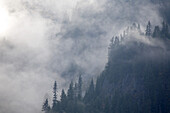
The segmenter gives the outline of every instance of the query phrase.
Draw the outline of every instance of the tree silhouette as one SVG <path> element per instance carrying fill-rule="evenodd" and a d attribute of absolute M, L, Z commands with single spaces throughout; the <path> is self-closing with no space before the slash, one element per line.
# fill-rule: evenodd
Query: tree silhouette
<path fill-rule="evenodd" d="M 159 26 L 155 26 L 153 34 L 153 38 L 159 38 L 161 36 L 161 32 Z"/>
<path fill-rule="evenodd" d="M 57 110 L 57 84 L 55 80 L 53 90 L 53 98 L 52 109 L 53 111 Z"/>
<path fill-rule="evenodd" d="M 82 78 L 80 74 L 78 82 L 78 99 L 81 100 L 82 98 Z"/>
<path fill-rule="evenodd" d="M 71 82 L 69 86 L 69 88 L 67 94 L 68 100 L 73 100 L 74 94 L 73 86 L 73 82 Z"/>
<path fill-rule="evenodd" d="M 42 111 L 45 111 L 43 112 L 48 113 L 50 111 L 50 107 L 48 103 L 48 99 L 46 99 L 42 107 Z"/>
<path fill-rule="evenodd" d="M 63 88 L 62 90 L 60 102 L 60 105 L 61 109 L 60 107 L 61 111 L 65 111 L 67 109 L 65 109 L 67 106 L 67 97 L 65 92 Z"/>
<path fill-rule="evenodd" d="M 151 24 L 150 21 L 149 21 L 146 28 L 146 36 L 150 37 L 152 34 L 151 28 Z"/>

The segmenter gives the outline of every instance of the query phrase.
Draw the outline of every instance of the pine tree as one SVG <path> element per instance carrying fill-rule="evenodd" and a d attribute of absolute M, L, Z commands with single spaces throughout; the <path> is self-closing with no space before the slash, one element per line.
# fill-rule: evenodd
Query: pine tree
<path fill-rule="evenodd" d="M 74 91 L 73 82 L 71 82 L 69 86 L 69 88 L 67 92 L 67 104 L 66 113 L 68 112 L 69 113 L 75 113 L 74 110 L 75 110 L 74 106 L 75 107 L 74 95 Z"/>
<path fill-rule="evenodd" d="M 93 79 L 92 79 L 89 87 L 87 91 L 86 92 L 84 99 L 84 100 L 86 103 L 90 103 L 94 98 L 93 99 L 94 95 L 94 91 L 95 92 Z"/>
<path fill-rule="evenodd" d="M 60 102 L 61 104 L 61 111 L 65 111 L 67 109 L 65 109 L 67 106 L 67 97 L 65 92 L 63 88 L 62 90 Z"/>
<path fill-rule="evenodd" d="M 152 34 L 151 28 L 151 24 L 150 21 L 149 21 L 146 28 L 146 36 L 150 37 Z"/>
<path fill-rule="evenodd" d="M 112 50 L 111 49 L 113 48 L 114 38 L 113 36 L 110 41 L 110 43 L 108 49 Z"/>
<path fill-rule="evenodd" d="M 161 36 L 161 32 L 159 26 L 155 26 L 153 34 L 153 38 L 157 38 Z"/>
<path fill-rule="evenodd" d="M 117 36 L 116 35 L 114 43 L 116 46 L 119 45 L 119 37 Z"/>
<path fill-rule="evenodd" d="M 165 38 L 166 37 L 165 33 L 166 35 L 166 25 L 164 21 L 163 20 L 162 25 L 161 34 L 162 38 Z"/>
<path fill-rule="evenodd" d="M 95 90 L 95 95 L 99 95 L 100 94 L 101 84 L 101 82 L 102 84 L 101 79 L 102 81 L 101 76 L 97 78 L 96 84 L 95 87 L 96 85 Z"/>
<path fill-rule="evenodd" d="M 78 99 L 81 100 L 82 98 L 82 78 L 80 74 L 78 82 Z"/>
<path fill-rule="evenodd" d="M 67 94 L 68 100 L 73 100 L 74 93 L 73 88 L 73 82 L 71 82 L 67 93 L 69 94 Z"/>
<path fill-rule="evenodd" d="M 66 101 L 66 99 L 67 97 L 65 92 L 63 88 L 62 90 L 60 102 L 61 100 L 61 102 Z"/>
<path fill-rule="evenodd" d="M 90 85 L 88 93 L 89 92 L 91 96 L 92 97 L 93 97 L 95 88 L 94 87 L 94 83 L 92 78 Z"/>
<path fill-rule="evenodd" d="M 53 111 L 56 111 L 57 109 L 57 84 L 55 80 L 53 90 L 53 100 L 52 107 Z"/>
<path fill-rule="evenodd" d="M 169 29 L 168 24 L 163 21 L 162 23 L 161 36 L 163 38 L 170 38 Z"/>
<path fill-rule="evenodd" d="M 50 111 L 50 107 L 48 103 L 48 99 L 46 99 L 42 107 L 42 111 L 45 111 L 43 112 L 48 113 Z"/>

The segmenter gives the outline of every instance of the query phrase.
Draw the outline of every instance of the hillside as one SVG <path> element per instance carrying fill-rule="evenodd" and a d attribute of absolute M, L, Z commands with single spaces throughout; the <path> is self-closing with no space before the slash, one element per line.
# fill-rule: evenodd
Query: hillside
<path fill-rule="evenodd" d="M 131 34 L 125 37 L 124 41 L 117 41 L 115 37 L 113 40 L 115 42 L 111 41 L 111 45 L 109 55 L 109 60 L 107 65 L 105 69 L 101 75 L 98 79 L 96 85 L 96 93 L 97 97 L 95 97 L 94 101 L 101 100 L 93 105 L 95 106 L 98 105 L 98 109 L 104 113 L 169 113 L 169 106 L 170 82 L 169 84 L 170 79 L 169 74 L 170 76 L 170 42 L 168 38 L 159 38 L 151 36 L 144 36 Z M 103 109 L 101 105 L 105 105 Z"/>
<path fill-rule="evenodd" d="M 60 102 L 56 99 L 57 91 L 57 86 L 55 81 L 53 92 L 54 94 L 53 99 L 53 103 L 51 109 L 48 104 L 48 100 L 47 98 L 43 105 L 43 110 L 47 113 L 111 113 L 169 113 L 170 109 L 169 110 L 170 102 L 169 104 L 170 85 L 169 80 L 170 82 L 170 40 L 170 36 L 168 26 L 165 22 L 162 23 L 162 27 L 157 26 L 156 25 L 152 33 L 152 26 L 150 22 L 148 22 L 145 33 L 142 31 L 139 24 L 134 23 L 134 24 L 126 29 L 120 36 L 116 36 L 112 38 L 110 43 L 108 57 L 108 62 L 104 70 L 98 78 L 95 85 L 92 78 L 92 80 L 84 96 L 82 96 L 82 79 L 80 75 L 78 82 L 76 83 L 71 82 L 68 90 L 66 95 L 65 90 L 62 90 Z"/>

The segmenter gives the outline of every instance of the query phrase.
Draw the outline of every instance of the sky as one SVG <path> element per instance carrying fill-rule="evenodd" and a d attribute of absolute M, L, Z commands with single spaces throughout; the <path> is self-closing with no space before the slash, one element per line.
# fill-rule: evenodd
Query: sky
<path fill-rule="evenodd" d="M 99 76 L 107 63 L 109 42 L 112 36 L 121 34 L 125 28 L 133 23 L 140 23 L 143 30 L 149 19 L 153 25 L 159 25 L 162 20 L 158 10 L 159 5 L 153 5 L 147 0 L 84 0 L 11 0 L 0 0 L 0 84 L 0 113 L 41 113 L 41 107 L 45 98 L 47 98 L 51 101 L 53 82 L 57 80 L 59 93 L 63 87 L 65 90 L 72 79 L 74 82 L 81 73 L 84 80 L 84 85 L 92 78 Z"/>

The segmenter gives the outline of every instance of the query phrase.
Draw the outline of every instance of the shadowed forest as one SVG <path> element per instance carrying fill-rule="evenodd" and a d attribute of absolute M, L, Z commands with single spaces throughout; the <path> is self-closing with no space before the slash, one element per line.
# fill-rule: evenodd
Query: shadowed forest
<path fill-rule="evenodd" d="M 170 113 L 170 35 L 170 0 L 0 0 L 0 113 Z"/>
<path fill-rule="evenodd" d="M 111 38 L 109 47 L 108 48 L 108 62 L 105 67 L 104 71 L 99 75 L 96 81 L 92 79 L 86 91 L 82 91 L 82 85 L 88 85 L 84 83 L 80 74 L 78 81 L 74 82 L 72 80 L 67 91 L 62 90 L 61 94 L 58 93 L 57 88 L 57 81 L 55 81 L 53 88 L 53 98 L 52 105 L 49 105 L 48 99 L 46 99 L 42 106 L 42 110 L 46 113 L 169 113 L 170 109 L 169 95 L 170 93 L 169 81 L 170 69 L 170 39 L 169 26 L 166 22 L 162 22 L 162 26 L 152 26 L 151 22 L 149 21 L 144 31 L 141 30 L 140 25 L 135 23 L 125 29 L 123 33 L 119 36 L 115 36 Z M 60 99 L 56 99 L 58 95 L 60 96 Z"/>

